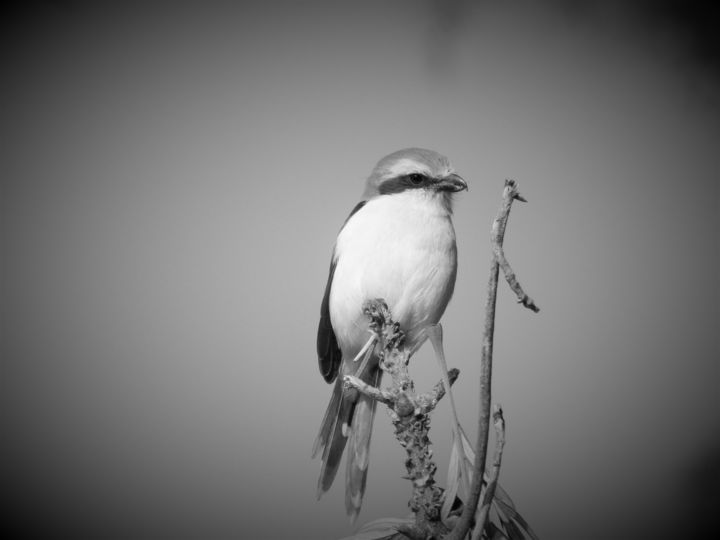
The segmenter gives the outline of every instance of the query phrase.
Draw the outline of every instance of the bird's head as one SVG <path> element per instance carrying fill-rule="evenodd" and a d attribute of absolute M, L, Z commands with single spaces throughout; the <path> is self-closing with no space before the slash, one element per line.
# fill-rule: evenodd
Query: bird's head
<path fill-rule="evenodd" d="M 448 158 L 434 151 L 420 148 L 409 148 L 400 150 L 386 156 L 379 161 L 373 170 L 367 181 L 364 196 L 366 200 L 379 196 L 403 192 L 410 190 L 420 190 L 430 196 L 437 197 L 449 207 L 452 194 L 468 188 L 467 183 L 453 169 Z"/>

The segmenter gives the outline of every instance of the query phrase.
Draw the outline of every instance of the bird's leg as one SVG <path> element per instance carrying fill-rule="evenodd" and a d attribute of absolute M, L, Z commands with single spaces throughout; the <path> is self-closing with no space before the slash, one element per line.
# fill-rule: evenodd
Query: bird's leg
<path fill-rule="evenodd" d="M 438 364 L 440 367 L 445 387 L 450 400 L 452 416 L 453 445 L 458 453 L 462 482 L 468 491 L 471 484 L 471 467 L 472 461 L 469 459 L 465 450 L 466 445 L 464 439 L 466 439 L 464 432 L 459 421 L 450 382 L 446 360 L 444 355 L 442 326 L 439 323 L 426 328 L 426 334 L 432 344 Z"/>
<path fill-rule="evenodd" d="M 442 326 L 438 323 L 427 328 L 426 333 L 432 344 L 435 353 L 436 359 L 440 367 L 445 387 L 450 400 L 453 419 L 453 430 L 459 434 L 460 430 L 460 425 L 454 400 L 451 388 L 447 365 L 444 353 L 443 344 L 443 337 Z"/>

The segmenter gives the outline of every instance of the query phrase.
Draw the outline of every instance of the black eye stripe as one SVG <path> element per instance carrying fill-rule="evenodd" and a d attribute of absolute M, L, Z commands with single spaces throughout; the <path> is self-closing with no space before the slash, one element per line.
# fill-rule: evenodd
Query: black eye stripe
<path fill-rule="evenodd" d="M 423 186 L 429 182 L 430 178 L 424 174 L 418 173 L 413 173 L 395 177 L 387 180 L 386 180 L 379 184 L 378 191 L 381 195 L 393 193 L 397 193 L 411 189 L 415 189 Z"/>

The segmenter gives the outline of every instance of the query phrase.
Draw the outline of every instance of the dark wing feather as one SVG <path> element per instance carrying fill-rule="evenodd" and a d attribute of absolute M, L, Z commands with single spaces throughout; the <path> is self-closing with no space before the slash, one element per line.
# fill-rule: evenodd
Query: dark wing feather
<path fill-rule="evenodd" d="M 317 349 L 319 368 L 322 375 L 326 382 L 330 383 L 333 382 L 337 375 L 342 357 L 334 331 L 332 327 L 329 308 L 329 299 L 332 282 L 336 264 L 334 257 L 329 270 L 329 275 L 321 306 L 321 310 L 317 336 Z"/>
<path fill-rule="evenodd" d="M 368 201 L 364 200 L 358 203 L 352 210 L 348 216 L 343 224 L 342 230 L 347 223 L 367 202 Z"/>
<path fill-rule="evenodd" d="M 324 294 L 321 306 L 321 310 L 317 336 L 317 349 L 319 368 L 322 375 L 326 382 L 330 383 L 334 381 L 337 375 L 342 356 L 331 322 L 329 307 L 329 300 L 335 268 L 338 260 L 333 256 L 329 271 L 329 275 Z M 343 225 L 343 228 L 353 215 L 365 205 L 367 201 L 360 201 L 353 209 Z"/>

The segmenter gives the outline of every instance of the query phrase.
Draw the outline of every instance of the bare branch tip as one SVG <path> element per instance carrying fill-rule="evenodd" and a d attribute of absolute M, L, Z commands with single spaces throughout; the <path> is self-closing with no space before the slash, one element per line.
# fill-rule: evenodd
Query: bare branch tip
<path fill-rule="evenodd" d="M 500 404 L 496 404 L 494 408 L 493 415 L 493 421 L 496 427 L 496 429 L 500 429 L 504 428 L 504 419 L 502 407 Z"/>
<path fill-rule="evenodd" d="M 517 300 L 517 303 L 521 304 L 525 307 L 536 313 L 537 313 L 541 310 L 540 309 L 531 298 L 526 295 L 524 297 Z"/>

